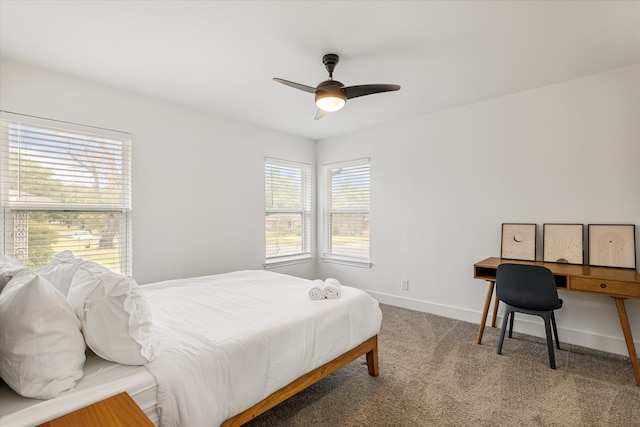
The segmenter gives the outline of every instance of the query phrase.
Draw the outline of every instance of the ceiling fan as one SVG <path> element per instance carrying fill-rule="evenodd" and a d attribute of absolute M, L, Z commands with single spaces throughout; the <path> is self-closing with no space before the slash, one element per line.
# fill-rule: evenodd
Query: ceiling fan
<path fill-rule="evenodd" d="M 384 92 L 400 90 L 400 86 L 395 84 L 374 84 L 351 86 L 345 87 L 343 83 L 333 79 L 333 72 L 339 61 L 339 55 L 330 53 L 324 55 L 322 61 L 329 74 L 329 78 L 314 87 L 301 84 L 278 78 L 272 80 L 300 90 L 315 94 L 315 102 L 318 108 L 315 120 L 322 118 L 328 113 L 337 111 L 343 107 L 348 99 Z"/>

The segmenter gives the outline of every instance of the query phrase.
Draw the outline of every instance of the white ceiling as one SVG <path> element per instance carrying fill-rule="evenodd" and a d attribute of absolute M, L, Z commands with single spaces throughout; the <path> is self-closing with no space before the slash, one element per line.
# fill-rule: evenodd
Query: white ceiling
<path fill-rule="evenodd" d="M 640 2 L 626 1 L 173 1 L 24 1 L 0 0 L 0 55 L 87 79 L 312 139 L 325 138 L 400 119 L 443 110 L 640 62 Z M 327 52 L 341 55 L 333 77 L 347 85 L 394 82 L 403 86 L 399 92 L 384 93 L 350 100 L 343 109 L 316 122 L 313 95 L 271 81 L 274 76 L 316 87 L 327 75 L 320 58 Z"/>

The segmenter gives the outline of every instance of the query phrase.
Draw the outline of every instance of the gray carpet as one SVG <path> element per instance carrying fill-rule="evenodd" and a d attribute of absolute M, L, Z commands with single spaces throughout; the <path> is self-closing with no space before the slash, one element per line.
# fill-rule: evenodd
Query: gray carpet
<path fill-rule="evenodd" d="M 502 356 L 495 353 L 500 330 L 486 327 L 482 345 L 475 345 L 478 325 L 382 304 L 383 322 L 379 338 L 380 377 L 375 378 L 368 375 L 364 356 L 247 424 L 251 427 L 274 426 L 582 426 L 640 426 L 640 386 L 636 388 L 629 358 L 564 344 L 562 351 L 556 351 L 557 370 L 549 369 L 546 343 L 543 339 L 516 333 L 513 339 L 505 339 Z"/>

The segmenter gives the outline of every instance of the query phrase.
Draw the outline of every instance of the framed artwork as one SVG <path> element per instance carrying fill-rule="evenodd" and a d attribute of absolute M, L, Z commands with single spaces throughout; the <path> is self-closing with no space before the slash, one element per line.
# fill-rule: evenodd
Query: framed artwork
<path fill-rule="evenodd" d="M 536 243 L 536 224 L 502 223 L 501 258 L 520 260 L 535 261 Z"/>
<path fill-rule="evenodd" d="M 589 251 L 589 265 L 602 266 L 630 268 L 636 269 L 635 225 L 589 224 L 588 227 Z"/>
<path fill-rule="evenodd" d="M 583 233 L 583 224 L 543 224 L 543 261 L 550 262 L 577 264 L 584 264 Z"/>

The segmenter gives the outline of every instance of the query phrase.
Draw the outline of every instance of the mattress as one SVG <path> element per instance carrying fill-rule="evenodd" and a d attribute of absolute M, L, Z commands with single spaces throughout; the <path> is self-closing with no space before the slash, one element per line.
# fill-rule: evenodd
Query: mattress
<path fill-rule="evenodd" d="M 84 375 L 79 381 L 74 389 L 64 392 L 54 399 L 44 400 L 31 399 L 20 396 L 0 380 L 0 427 L 24 427 L 37 425 L 74 411 L 122 392 L 127 392 L 155 425 L 159 424 L 156 402 L 157 394 L 157 384 L 154 378 L 144 366 L 135 366 L 123 365 L 107 361 L 88 351 L 84 371 Z"/>

